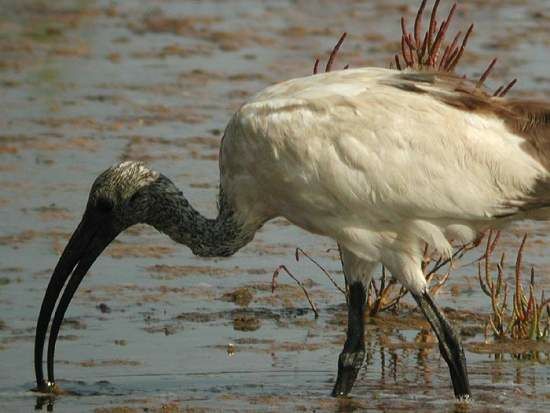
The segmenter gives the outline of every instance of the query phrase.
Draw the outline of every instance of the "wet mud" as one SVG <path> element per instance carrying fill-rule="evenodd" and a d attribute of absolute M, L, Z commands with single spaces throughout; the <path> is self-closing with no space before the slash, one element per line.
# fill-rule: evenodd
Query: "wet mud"
<path fill-rule="evenodd" d="M 251 244 L 229 259 L 200 259 L 147 226 L 135 226 L 118 238 L 94 265 L 76 295 L 61 330 L 56 366 L 60 395 L 47 397 L 29 391 L 34 385 L 32 357 L 35 324 L 42 296 L 55 264 L 81 214 L 93 179 L 109 165 L 124 159 L 139 159 L 172 178 L 203 214 L 214 216 L 218 177 L 218 146 L 227 120 L 246 98 L 275 81 L 311 74 L 315 57 L 325 58 L 343 30 L 349 34 L 335 67 L 388 66 L 393 54 L 399 52 L 400 15 L 413 19 L 417 0 L 370 1 L 191 1 L 159 0 L 144 2 L 122 0 L 0 1 L 0 222 L 0 410 L 115 413 L 146 412 L 260 411 L 397 412 L 423 411 L 466 412 L 538 412 L 550 410 L 550 345 L 544 341 L 494 341 L 486 332 L 491 303 L 480 289 L 475 265 L 458 266 L 436 297 L 463 338 L 475 401 L 464 404 L 454 401 L 447 368 L 428 325 L 406 297 L 397 310 L 366 319 L 367 356 L 350 399 L 329 398 L 336 373 L 337 358 L 345 339 L 346 314 L 344 297 L 313 263 L 294 259 L 295 247 L 303 248 L 344 285 L 338 257 L 330 240 L 314 237 L 278 218 L 264 227 Z M 494 88 L 516 76 L 519 80 L 511 96 L 550 97 L 550 14 L 546 0 L 478 0 L 461 2 L 456 25 L 477 24 L 461 71 L 476 78 L 495 55 L 500 60 L 487 86 Z M 524 256 L 525 267 L 535 266 L 538 287 L 550 291 L 549 228 L 548 223 L 522 223 L 511 228 L 501 239 L 500 248 L 512 257 L 524 232 L 531 234 Z M 320 313 L 316 320 L 299 286 L 282 272 L 272 293 L 272 272 L 283 263 L 305 284 Z M 476 249 L 460 262 L 469 263 L 482 253 Z"/>

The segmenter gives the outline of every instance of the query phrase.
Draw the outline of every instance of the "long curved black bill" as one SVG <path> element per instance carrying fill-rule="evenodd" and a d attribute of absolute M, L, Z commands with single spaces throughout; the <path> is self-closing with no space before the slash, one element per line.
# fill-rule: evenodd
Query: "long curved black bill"
<path fill-rule="evenodd" d="M 86 212 L 82 220 L 71 237 L 56 266 L 50 280 L 43 299 L 36 327 L 34 358 L 35 373 L 38 391 L 50 392 L 54 381 L 54 362 L 55 344 L 64 315 L 73 296 L 80 283 L 93 263 L 101 253 L 119 233 L 113 230 L 109 223 L 94 214 Z M 47 366 L 48 374 L 48 383 L 44 381 L 43 366 L 43 353 L 46 334 L 55 305 L 68 278 L 69 280 L 56 310 L 49 337 Z"/>

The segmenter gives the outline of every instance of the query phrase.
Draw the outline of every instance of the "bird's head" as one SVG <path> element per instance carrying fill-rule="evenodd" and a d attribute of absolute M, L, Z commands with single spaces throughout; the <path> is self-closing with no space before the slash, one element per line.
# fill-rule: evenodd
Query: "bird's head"
<path fill-rule="evenodd" d="M 206 218 L 193 209 L 181 192 L 167 177 L 150 169 L 138 162 L 123 162 L 108 169 L 98 176 L 92 186 L 83 216 L 62 254 L 52 274 L 42 302 L 36 329 L 35 346 L 35 368 L 38 390 L 50 393 L 54 380 L 53 364 L 56 340 L 67 308 L 80 283 L 93 263 L 107 246 L 124 230 L 137 223 L 146 223 L 165 233 L 177 242 L 187 245 L 196 255 L 207 256 L 226 256 L 231 254 L 251 239 L 253 231 L 243 232 L 237 221 L 232 219 L 231 209 L 227 208 L 214 220 Z M 46 334 L 53 314 L 49 337 L 47 358 L 48 384 L 44 379 L 42 362 Z"/>
<path fill-rule="evenodd" d="M 157 172 L 150 169 L 140 162 L 128 161 L 113 166 L 106 170 L 97 177 L 91 188 L 84 217 L 92 221 L 102 221 L 102 225 L 108 225 L 119 232 L 137 223 L 146 222 L 149 214 L 150 199 L 160 186 L 172 183 Z"/>
<path fill-rule="evenodd" d="M 99 175 L 92 186 L 86 208 L 80 223 L 72 235 L 59 260 L 52 275 L 43 300 L 37 325 L 35 347 L 35 369 L 38 385 L 41 390 L 47 390 L 42 371 L 42 356 L 46 333 L 56 302 L 65 284 L 65 289 L 56 309 L 50 332 L 48 351 L 48 376 L 53 383 L 53 355 L 58 332 L 66 310 L 78 286 L 95 260 L 108 245 L 125 229 L 140 222 L 150 222 L 149 218 L 156 213 L 151 209 L 159 195 L 176 191 L 178 190 L 167 178 L 137 162 L 123 162 L 108 169 Z"/>

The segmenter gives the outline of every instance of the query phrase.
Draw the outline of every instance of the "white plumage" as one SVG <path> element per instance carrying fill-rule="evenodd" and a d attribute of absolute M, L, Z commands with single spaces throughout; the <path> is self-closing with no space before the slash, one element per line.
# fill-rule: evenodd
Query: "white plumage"
<path fill-rule="evenodd" d="M 325 73 L 283 82 L 261 91 L 239 109 L 227 125 L 221 147 L 219 215 L 215 220 L 202 217 L 168 178 L 136 162 L 126 162 L 109 168 L 96 179 L 82 220 L 56 266 L 42 302 L 35 341 L 35 371 L 38 390 L 49 392 L 53 389 L 55 345 L 64 314 L 84 275 L 103 249 L 122 231 L 137 223 L 148 223 L 201 256 L 230 256 L 252 239 L 256 231 L 267 221 L 280 215 L 308 231 L 334 239 L 339 244 L 348 290 L 348 337 L 338 361 L 338 372 L 333 396 L 349 394 L 364 358 L 364 297 L 376 265 L 381 262 L 413 295 L 438 338 L 441 353 L 449 367 L 455 395 L 459 398 L 471 397 L 465 359 L 458 337 L 427 291 L 421 262 L 426 244 L 444 256 L 451 256 L 451 241 L 471 242 L 486 228 L 502 226 L 513 220 L 528 218 L 545 219 L 550 218 L 550 107 L 547 103 L 509 100 L 489 95 L 465 79 L 443 72 L 366 68 Z M 66 282 L 52 321 L 48 345 L 48 382 L 44 378 L 42 362 L 45 338 L 54 308 Z"/>
<path fill-rule="evenodd" d="M 457 6 L 452 6 L 446 19 L 437 21 L 439 0 L 435 0 L 426 33 L 422 36 L 423 14 L 428 0 L 422 0 L 411 33 L 402 18 L 401 55 L 393 57 L 398 70 L 368 68 L 329 72 L 346 34 L 342 35 L 327 60 L 326 73 L 287 81 L 264 89 L 239 109 L 227 125 L 220 151 L 220 177 L 219 216 L 211 220 L 197 212 L 170 179 L 138 162 L 123 162 L 104 171 L 93 184 L 83 217 L 62 254 L 46 288 L 37 323 L 34 350 L 34 366 L 38 391 L 55 392 L 54 362 L 56 342 L 66 310 L 92 263 L 118 234 L 136 223 L 148 223 L 201 256 L 230 256 L 253 239 L 255 232 L 269 219 L 280 216 L 309 231 L 334 239 L 339 244 L 347 287 L 348 319 L 347 338 L 338 360 L 338 372 L 332 395 L 341 396 L 350 393 L 365 356 L 364 319 L 366 292 L 375 266 L 381 262 L 411 293 L 438 338 L 440 353 L 448 364 L 455 397 L 462 399 L 471 395 L 464 353 L 458 336 L 428 292 L 421 266 L 425 245 L 447 257 L 452 253 L 451 241 L 466 242 L 474 240 L 483 230 L 523 218 L 550 219 L 550 107 L 548 103 L 503 98 L 515 80 L 490 95 L 480 87 L 495 64 L 494 59 L 476 84 L 453 73 L 464 51 L 473 26 L 444 46 L 444 39 Z M 43 353 L 48 328 L 47 382 L 43 370 Z"/>
<path fill-rule="evenodd" d="M 221 151 L 222 187 L 239 212 L 245 225 L 254 225 L 276 216 L 282 216 L 306 230 L 335 239 L 348 255 L 372 263 L 382 263 L 408 288 L 420 294 L 425 288 L 425 278 L 419 266 L 425 242 L 445 256 L 451 253 L 450 240 L 471 241 L 483 230 L 495 224 L 495 217 L 517 212 L 511 201 L 525 197 L 538 181 L 549 176 L 543 165 L 521 147 L 526 141 L 512 132 L 499 117 L 457 109 L 428 94 L 407 91 L 395 86 L 401 82 L 401 72 L 376 67 L 332 72 L 283 82 L 265 89 L 240 108 L 227 127 Z M 436 86 L 413 82 L 417 88 L 452 94 Z M 363 271 L 361 281 L 368 284 L 370 275 Z"/>

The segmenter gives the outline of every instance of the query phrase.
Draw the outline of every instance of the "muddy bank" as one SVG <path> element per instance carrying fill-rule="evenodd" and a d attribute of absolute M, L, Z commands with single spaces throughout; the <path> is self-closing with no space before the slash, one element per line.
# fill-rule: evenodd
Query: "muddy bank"
<path fill-rule="evenodd" d="M 110 164 L 127 159 L 140 159 L 172 178 L 205 215 L 214 216 L 218 177 L 218 144 L 230 114 L 249 96 L 270 83 L 311 73 L 316 55 L 324 59 L 343 30 L 350 33 L 335 67 L 368 65 L 387 66 L 398 48 L 400 14 L 412 17 L 417 1 L 251 1 L 218 2 L 65 0 L 53 3 L 0 1 L 0 91 L 3 106 L 0 118 L 0 361 L 0 406 L 6 411 L 45 410 L 53 400 L 33 395 L 32 349 L 37 311 L 52 269 L 82 213 L 92 180 Z M 494 342 L 484 337 L 491 304 L 480 290 L 475 265 L 457 268 L 437 297 L 463 336 L 476 401 L 467 407 L 454 404 L 446 366 L 426 323 L 406 298 L 398 314 L 388 313 L 367 320 L 367 360 L 350 400 L 328 398 L 335 377 L 337 358 L 345 337 L 344 297 L 312 263 L 293 258 L 299 245 L 344 284 L 333 242 L 306 233 L 278 219 L 261 230 L 253 242 L 231 259 L 200 259 L 147 226 L 133 227 L 112 244 L 86 277 L 69 310 L 58 342 L 56 371 L 61 388 L 70 393 L 56 399 L 53 408 L 58 412 L 227 411 L 443 411 L 497 412 L 550 410 L 548 343 Z M 478 77 L 494 55 L 500 57 L 489 88 L 518 76 L 512 96 L 548 97 L 550 90 L 548 25 L 550 21 L 546 0 L 464 1 L 456 20 L 461 27 L 474 20 L 476 26 L 464 72 Z M 536 267 L 537 285 L 550 291 L 547 224 L 524 223 L 505 233 L 500 245 L 512 257 L 525 230 L 532 234 L 523 261 Z M 320 311 L 316 320 L 300 288 L 282 273 L 275 292 L 270 291 L 272 272 L 282 263 L 303 281 Z"/>

